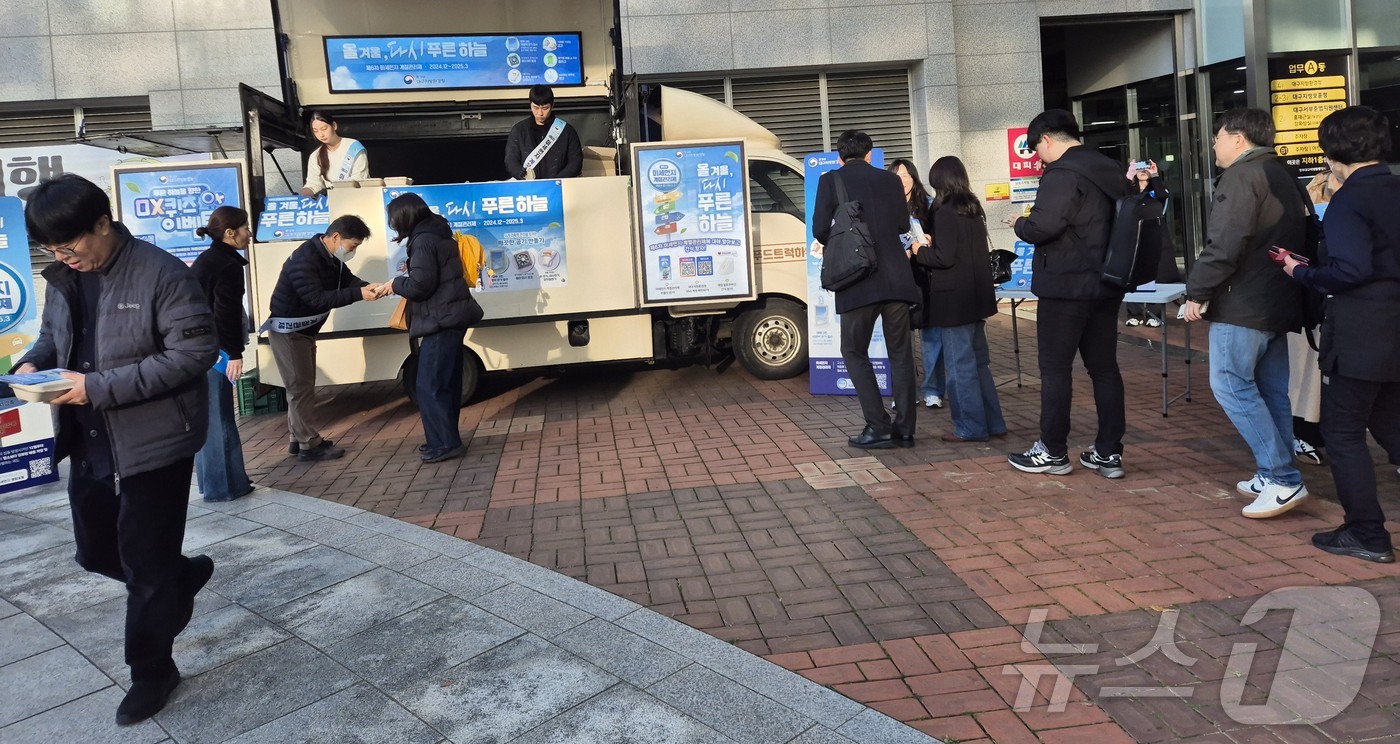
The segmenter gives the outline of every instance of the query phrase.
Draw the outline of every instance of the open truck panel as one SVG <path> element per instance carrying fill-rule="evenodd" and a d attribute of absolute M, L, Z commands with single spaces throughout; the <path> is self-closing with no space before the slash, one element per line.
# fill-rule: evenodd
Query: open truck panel
<path fill-rule="evenodd" d="M 503 151 L 508 128 L 528 114 L 525 89 L 488 89 L 332 93 L 324 38 L 379 35 L 579 33 L 582 43 L 583 85 L 556 88 L 556 111 L 578 129 L 586 151 L 584 176 L 561 180 L 568 263 L 567 286 L 478 293 L 486 318 L 466 335 L 464 396 L 470 396 L 482 371 L 552 367 L 594 362 L 699 357 L 731 347 L 744 367 L 765 378 L 790 377 L 806 369 L 806 289 L 801 164 L 781 151 L 775 135 L 722 103 L 685 91 L 663 87 L 650 103 L 660 109 L 661 140 L 744 139 L 749 167 L 750 229 L 755 261 L 752 298 L 735 302 L 643 307 L 632 180 L 627 173 L 627 131 L 641 130 L 637 92 L 617 79 L 616 3 L 551 0 L 456 4 L 415 0 L 274 0 L 286 102 L 245 86 L 242 94 L 253 205 L 260 205 L 268 184 L 284 176 L 264 172 L 262 153 L 282 148 L 308 155 L 316 143 L 306 137 L 305 116 L 314 108 L 335 112 L 343 134 L 366 144 L 372 177 L 408 176 L 416 185 L 489 181 L 504 178 Z M 403 378 L 411 396 L 413 360 L 407 334 L 386 328 L 396 302 L 392 299 L 335 309 L 318 340 L 318 384 L 339 384 Z M 374 232 L 349 265 L 369 282 L 392 277 L 400 248 L 391 241 L 385 213 L 385 185 L 330 189 L 330 215 L 357 214 Z M 299 241 L 255 243 L 250 268 L 255 322 L 263 320 L 280 268 Z M 257 347 L 261 381 L 282 384 L 265 342 Z"/>

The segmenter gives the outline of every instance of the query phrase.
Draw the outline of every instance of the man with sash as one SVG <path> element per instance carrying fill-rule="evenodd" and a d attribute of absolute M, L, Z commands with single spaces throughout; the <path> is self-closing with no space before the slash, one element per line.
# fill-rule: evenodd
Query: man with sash
<path fill-rule="evenodd" d="M 289 451 L 303 461 L 333 460 L 344 456 L 345 450 L 322 437 L 312 421 L 315 405 L 316 363 L 316 336 L 332 310 L 364 300 L 374 300 L 386 295 L 381 285 L 371 284 L 355 276 L 346 265 L 359 245 L 372 234 L 363 220 L 353 215 L 345 215 L 333 220 L 324 234 L 314 236 L 296 249 L 284 263 L 270 301 L 270 316 L 260 330 L 266 331 L 276 364 L 284 382 L 288 406 Z"/>
<path fill-rule="evenodd" d="M 554 93 L 548 85 L 536 85 L 531 88 L 529 96 L 532 116 L 517 123 L 511 129 L 506 145 L 505 165 L 510 177 L 523 180 L 568 178 L 580 175 L 582 168 L 582 148 L 577 132 L 573 127 L 553 114 Z"/>

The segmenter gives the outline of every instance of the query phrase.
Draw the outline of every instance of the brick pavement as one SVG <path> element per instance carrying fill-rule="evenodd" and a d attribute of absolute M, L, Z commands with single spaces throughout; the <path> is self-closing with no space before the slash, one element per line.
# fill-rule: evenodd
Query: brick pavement
<path fill-rule="evenodd" d="M 1330 741 L 1400 738 L 1393 693 L 1400 688 L 1400 631 L 1387 619 L 1360 695 L 1342 714 L 1316 726 L 1240 726 L 1218 704 L 1232 643 L 1254 632 L 1239 623 L 1252 601 L 1278 588 L 1337 585 L 1366 586 L 1395 617 L 1399 569 L 1330 556 L 1310 547 L 1308 535 L 1341 520 L 1326 468 L 1305 471 L 1313 498 L 1281 519 L 1243 520 L 1232 484 L 1252 472 L 1252 458 L 1211 397 L 1199 354 L 1193 402 L 1178 402 L 1163 419 L 1155 335 L 1132 328 L 1120 350 L 1130 405 L 1124 480 L 1111 482 L 1081 469 L 1063 478 L 1010 471 L 1002 452 L 1034 441 L 1039 406 L 1032 322 L 1021 321 L 1024 385 L 999 388 L 1012 438 L 992 445 L 941 443 L 947 412 L 920 410 L 917 447 L 868 453 L 844 445 L 861 421 L 853 398 L 808 396 L 805 378 L 762 383 L 738 369 L 599 367 L 551 379 L 512 375 L 488 378 L 477 402 L 462 411 L 461 426 L 474 436 L 464 460 L 423 467 L 414 452 L 421 435 L 414 411 L 389 382 L 333 389 L 323 403 L 330 434 L 351 452 L 336 464 L 301 464 L 286 456 L 284 419 L 268 415 L 242 421 L 251 474 L 258 482 L 375 511 L 494 547 L 642 603 L 774 661 L 947 741 Z M 1090 676 L 1069 667 L 1113 662 L 1109 655 L 1172 608 L 1196 623 L 1191 645 L 1210 658 L 1188 669 L 1152 659 Z M 1027 621 L 1040 615 L 1050 638 L 1081 634 L 1103 647 L 1083 660 L 1046 652 L 1021 638 Z M 1192 699 L 1104 699 L 1099 688 L 1132 672 L 1142 684 L 1195 685 Z M 997 380 L 1012 376 L 1010 322 L 1002 315 L 988 325 Z M 1086 445 L 1095 424 L 1087 377 L 1078 375 L 1072 444 Z M 1045 676 L 1022 705 L 1021 671 L 1051 662 L 1066 671 Z M 1400 506 L 1395 480 L 1381 479 L 1385 502 L 1393 515 Z M 1070 692 L 1062 712 L 1050 706 L 1057 680 Z M 1260 698 L 1268 682 L 1253 674 L 1246 690 Z M 1173 355 L 1173 392 L 1182 385 L 1179 349 Z M 1191 344 L 1203 349 L 1204 328 Z"/>

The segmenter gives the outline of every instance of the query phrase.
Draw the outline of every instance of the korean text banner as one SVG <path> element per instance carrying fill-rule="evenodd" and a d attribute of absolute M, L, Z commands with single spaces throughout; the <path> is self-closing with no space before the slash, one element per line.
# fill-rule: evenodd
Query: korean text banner
<path fill-rule="evenodd" d="M 633 147 L 633 167 L 643 282 L 643 304 L 687 303 L 751 298 L 754 294 L 753 259 L 748 217 L 747 166 L 743 140 L 703 143 L 664 143 Z"/>
<path fill-rule="evenodd" d="M 526 87 L 538 84 L 570 86 L 584 85 L 580 35 L 576 33 L 527 35 L 475 35 L 380 37 L 324 37 L 330 92 L 335 93 L 414 90 Z"/>
<path fill-rule="evenodd" d="M 384 189 L 385 205 L 401 194 L 411 192 L 420 195 L 434 212 L 446 218 L 454 231 L 473 236 L 480 241 L 486 266 L 476 291 L 494 292 L 567 286 L 567 268 L 562 187 L 559 180 L 539 180 L 421 186 Z M 402 241 L 390 258 L 392 273 L 401 274 L 407 270 L 407 241 Z"/>
<path fill-rule="evenodd" d="M 117 197 L 117 217 L 135 237 L 153 243 L 190 264 L 210 243 L 210 239 L 198 237 L 195 230 L 206 225 L 211 214 L 218 207 L 228 205 L 243 208 L 243 164 L 238 161 L 207 161 L 200 163 L 176 164 L 114 168 L 113 182 Z"/>
<path fill-rule="evenodd" d="M 40 322 L 34 290 L 30 252 L 23 214 L 23 205 L 17 196 L 0 197 L 0 370 L 8 370 L 17 364 L 39 335 Z M 58 480 L 53 466 L 54 442 L 50 405 L 25 403 L 14 397 L 0 397 L 0 494 Z"/>
<path fill-rule="evenodd" d="M 855 395 L 855 390 L 840 353 L 840 316 L 836 314 L 834 293 L 822 288 L 820 278 L 824 247 L 814 239 L 812 228 L 818 181 L 822 174 L 840 167 L 841 162 L 836 152 L 806 155 L 804 161 L 807 254 L 809 364 L 809 389 L 812 394 Z M 881 325 L 877 323 L 871 342 L 869 353 L 882 394 L 890 393 L 889 366 Z M 883 151 L 875 148 L 872 152 L 872 165 L 883 167 Z"/>
<path fill-rule="evenodd" d="M 267 196 L 257 226 L 256 237 L 259 242 L 290 241 L 300 241 L 309 239 L 315 235 L 324 233 L 331 221 L 326 195 L 316 197 L 294 196 Z"/>

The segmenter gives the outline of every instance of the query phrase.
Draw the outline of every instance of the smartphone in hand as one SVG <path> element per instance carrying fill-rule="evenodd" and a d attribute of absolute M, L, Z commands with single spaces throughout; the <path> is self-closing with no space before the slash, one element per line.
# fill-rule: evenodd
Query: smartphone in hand
<path fill-rule="evenodd" d="M 1294 260 L 1304 265 L 1310 265 L 1310 260 L 1305 257 L 1278 246 L 1272 246 L 1269 251 L 1270 256 L 1274 262 L 1281 266 L 1285 265 L 1285 259 L 1290 257 Z"/>

